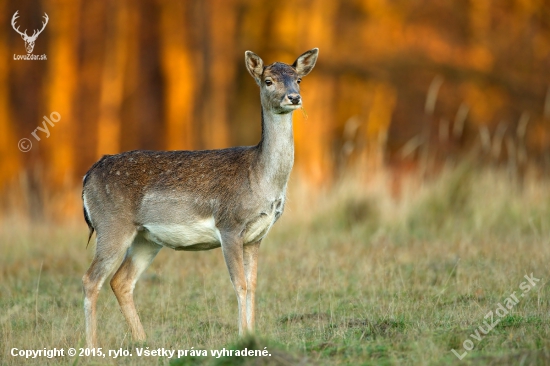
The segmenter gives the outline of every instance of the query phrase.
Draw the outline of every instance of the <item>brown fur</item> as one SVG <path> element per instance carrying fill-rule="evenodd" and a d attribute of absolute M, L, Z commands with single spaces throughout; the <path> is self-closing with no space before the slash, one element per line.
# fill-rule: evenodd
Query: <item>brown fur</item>
<path fill-rule="evenodd" d="M 99 291 L 106 278 L 114 272 L 111 285 L 134 338 L 144 340 L 145 334 L 134 305 L 132 293 L 135 283 L 163 246 L 178 250 L 207 250 L 221 247 L 237 297 L 239 309 L 239 334 L 253 330 L 257 261 L 260 243 L 283 211 L 287 185 L 294 158 L 294 146 L 292 130 L 292 112 L 301 106 L 298 82 L 315 66 L 318 50 L 314 48 L 300 56 L 293 65 L 277 63 L 264 67 L 261 59 L 251 51 L 246 52 L 245 61 L 248 70 L 260 87 L 262 110 L 262 138 L 257 146 L 199 151 L 145 151 L 139 150 L 105 156 L 93 165 L 84 178 L 83 188 L 84 214 L 91 235 L 96 231 L 96 253 L 91 265 L 83 278 L 85 297 L 86 330 L 88 347 L 97 346 L 96 304 Z"/>

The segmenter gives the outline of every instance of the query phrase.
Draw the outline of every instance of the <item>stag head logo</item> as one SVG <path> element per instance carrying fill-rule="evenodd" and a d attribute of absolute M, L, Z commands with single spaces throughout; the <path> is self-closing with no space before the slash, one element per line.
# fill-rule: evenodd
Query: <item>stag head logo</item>
<path fill-rule="evenodd" d="M 16 28 L 16 20 L 19 16 L 18 15 L 18 11 L 16 11 L 12 18 L 11 23 L 14 30 L 19 34 L 20 34 L 25 43 L 25 47 L 28 54 L 32 53 L 36 40 L 39 34 L 43 31 L 47 24 L 49 19 L 47 14 L 44 15 L 45 22 L 42 22 L 42 27 L 39 31 L 35 30 L 31 36 L 27 36 L 26 30 L 23 32 L 19 31 L 19 27 Z"/>

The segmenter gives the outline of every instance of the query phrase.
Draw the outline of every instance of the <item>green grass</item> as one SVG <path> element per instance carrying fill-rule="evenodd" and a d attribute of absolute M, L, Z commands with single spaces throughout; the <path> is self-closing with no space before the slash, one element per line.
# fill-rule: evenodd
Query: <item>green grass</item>
<path fill-rule="evenodd" d="M 86 248 L 87 229 L 84 223 L 37 225 L 7 219 L 0 226 L 0 365 L 36 364 L 69 365 L 107 364 L 144 365 L 368 365 L 511 364 L 540 365 L 550 363 L 550 333 L 548 288 L 550 249 L 550 193 L 547 182 L 530 180 L 521 189 L 497 171 L 483 173 L 463 167 L 445 173 L 429 184 L 409 182 L 401 200 L 395 202 L 386 191 L 387 182 L 346 183 L 312 199 L 296 186 L 290 190 L 286 212 L 261 246 L 257 303 L 257 337 L 238 340 L 236 300 L 220 250 L 186 253 L 164 249 L 136 285 L 135 300 L 149 340 L 142 345 L 133 343 L 115 298 L 106 283 L 98 301 L 100 343 L 104 350 L 128 349 L 135 355 L 116 359 L 87 357 L 27 360 L 9 355 L 12 348 L 27 349 L 84 347 L 81 278 L 91 260 L 94 247 Z M 464 352 L 462 343 L 484 323 L 484 316 L 519 287 L 525 273 L 542 279 L 481 341 L 472 341 L 475 346 L 460 362 L 450 351 Z M 136 357 L 135 347 L 162 348 L 176 350 L 267 349 L 272 357 L 185 357 L 177 359 Z"/>

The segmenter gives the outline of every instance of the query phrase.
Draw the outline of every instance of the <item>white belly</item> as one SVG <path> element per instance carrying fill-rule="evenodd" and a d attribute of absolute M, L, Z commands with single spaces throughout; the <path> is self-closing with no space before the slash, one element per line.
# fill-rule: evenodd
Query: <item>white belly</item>
<path fill-rule="evenodd" d="M 161 245 L 175 249 L 202 244 L 214 247 L 221 245 L 221 235 L 215 224 L 214 217 L 194 222 L 174 224 L 147 224 L 141 225 L 146 229 L 143 234 L 146 239 Z"/>

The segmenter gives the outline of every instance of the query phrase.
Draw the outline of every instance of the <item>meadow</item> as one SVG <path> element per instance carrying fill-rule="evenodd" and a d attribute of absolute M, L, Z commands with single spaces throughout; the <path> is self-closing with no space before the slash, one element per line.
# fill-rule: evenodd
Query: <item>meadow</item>
<path fill-rule="evenodd" d="M 132 351 L 132 357 L 69 357 L 28 359 L 10 356 L 11 349 L 77 348 L 85 346 L 81 281 L 94 253 L 93 241 L 86 250 L 87 228 L 80 216 L 72 222 L 31 223 L 16 217 L 3 219 L 0 228 L 0 360 L 1 365 L 41 364 L 56 365 L 437 365 L 442 364 L 497 365 L 506 364 L 541 365 L 550 363 L 549 291 L 546 284 L 550 276 L 550 192 L 547 179 L 526 174 L 521 181 L 496 168 L 483 170 L 464 165 L 443 170 L 436 178 L 421 180 L 414 176 L 404 182 L 400 198 L 394 198 L 388 188 L 392 176 L 379 174 L 366 180 L 346 176 L 335 187 L 313 193 L 296 181 L 291 184 L 285 213 L 262 244 L 258 278 L 256 337 L 238 339 L 236 300 L 220 250 L 201 252 L 174 252 L 164 248 L 136 285 L 135 300 L 149 340 L 140 345 L 133 342 L 108 282 L 102 289 L 98 303 L 100 344 L 104 350 Z M 267 349 L 271 357 L 137 357 L 135 348 L 183 350 Z M 497 310 L 514 291 L 518 301 L 505 312 Z M 526 294 L 519 286 L 532 274 L 537 280 Z M 494 328 L 484 334 L 479 327 L 487 329 L 489 311 L 494 315 Z M 459 360 L 452 350 L 464 358 Z"/>

